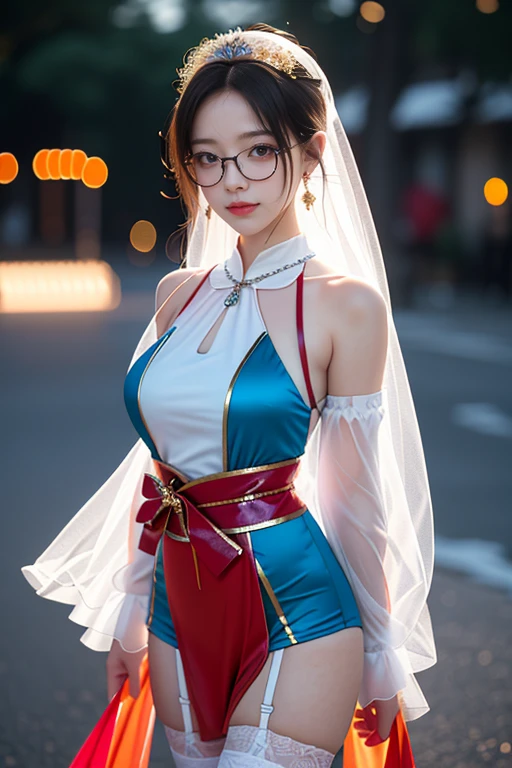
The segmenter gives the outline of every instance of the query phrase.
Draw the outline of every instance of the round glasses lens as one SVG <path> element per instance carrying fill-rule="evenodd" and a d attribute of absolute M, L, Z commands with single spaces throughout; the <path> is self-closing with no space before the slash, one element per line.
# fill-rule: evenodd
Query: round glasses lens
<path fill-rule="evenodd" d="M 216 184 L 222 178 L 222 163 L 219 157 L 212 153 L 205 152 L 203 153 L 198 153 L 192 156 L 187 166 L 191 176 L 200 186 L 211 186 Z"/>
<path fill-rule="evenodd" d="M 263 145 L 257 145 L 239 154 L 238 159 L 238 163 L 241 171 L 245 177 L 251 180 L 263 180 L 271 176 L 276 171 L 278 155 L 273 148 Z"/>

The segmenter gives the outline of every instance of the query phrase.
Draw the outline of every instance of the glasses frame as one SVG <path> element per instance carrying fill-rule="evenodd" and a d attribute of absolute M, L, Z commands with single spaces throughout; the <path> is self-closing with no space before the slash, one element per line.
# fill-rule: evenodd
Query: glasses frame
<path fill-rule="evenodd" d="M 276 148 L 263 143 L 256 143 L 242 150 L 234 156 L 228 157 L 219 157 L 216 153 L 203 151 L 194 153 L 188 156 L 185 161 L 185 169 L 191 181 L 198 186 L 205 188 L 211 188 L 221 182 L 225 174 L 225 163 L 230 160 L 234 162 L 241 175 L 246 179 L 252 181 L 262 181 L 267 180 L 275 174 L 278 166 L 279 155 L 285 150 L 289 150 L 306 142 L 297 142 L 296 144 L 284 147 Z M 238 159 L 239 155 L 249 150 L 259 146 L 264 146 L 272 150 L 275 154 L 275 166 L 273 171 L 267 176 L 260 179 L 252 179 L 245 175 L 239 164 Z M 220 178 L 213 184 L 200 184 L 192 175 L 188 168 L 195 155 L 210 154 L 218 158 L 221 162 L 222 170 Z"/>

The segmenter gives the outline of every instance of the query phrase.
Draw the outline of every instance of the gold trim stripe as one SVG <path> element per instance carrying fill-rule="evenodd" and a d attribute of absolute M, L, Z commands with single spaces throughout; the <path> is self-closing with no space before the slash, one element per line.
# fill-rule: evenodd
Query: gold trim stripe
<path fill-rule="evenodd" d="M 307 508 L 308 507 L 304 506 L 287 515 L 258 523 L 238 527 L 217 529 L 221 535 L 225 534 L 244 533 L 254 530 L 259 530 L 265 528 L 274 526 L 299 517 L 306 512 Z M 182 542 L 188 542 L 190 541 L 189 537 L 184 537 L 174 533 L 166 529 L 165 532 L 170 538 Z M 229 543 L 233 545 L 233 541 Z"/>
<path fill-rule="evenodd" d="M 277 462 L 251 467 L 224 471 L 203 476 L 195 480 L 188 481 L 177 490 L 181 492 L 201 483 L 222 478 L 227 478 L 242 475 L 254 473 L 271 469 L 275 469 L 292 464 L 297 463 L 304 454 L 299 455 L 299 456 Z M 175 471 L 173 467 L 163 462 L 158 462 L 164 465 Z"/>
<path fill-rule="evenodd" d="M 137 405 L 140 417 L 155 449 L 158 454 L 158 449 L 144 417 L 140 404 L 140 399 L 141 387 L 148 368 L 158 352 L 165 344 L 172 335 L 171 329 L 168 330 L 166 338 L 161 339 L 161 340 L 157 347 L 152 354 L 143 371 L 139 381 L 137 392 Z"/>
<path fill-rule="evenodd" d="M 255 563 L 257 568 L 258 574 L 272 603 L 285 632 L 286 632 L 291 644 L 297 644 L 298 642 L 295 637 L 272 587 L 269 580 L 256 557 L 254 556 Z M 252 551 L 253 550 L 251 537 L 249 533 L 248 537 Z"/>
<path fill-rule="evenodd" d="M 256 499 L 277 494 L 289 490 L 295 486 L 293 482 L 278 489 L 255 493 L 250 493 L 234 498 L 212 502 L 201 503 L 196 505 L 199 508 L 214 507 L 232 503 L 238 503 L 255 500 Z"/>
<path fill-rule="evenodd" d="M 222 530 L 226 533 L 245 533 L 254 530 L 258 530 L 276 525 L 300 517 L 308 508 L 304 506 L 294 512 L 284 516 L 259 523 L 232 528 L 225 528 Z"/>
<path fill-rule="evenodd" d="M 183 537 L 168 530 L 165 530 L 165 534 L 171 538 L 177 541 L 184 542 L 188 542 L 190 541 L 189 537 Z"/>
<path fill-rule="evenodd" d="M 157 559 L 159 555 L 159 549 L 157 546 L 156 554 L 155 552 L 153 571 L 152 577 L 153 585 L 152 589 L 149 615 L 147 623 L 148 628 L 151 626 L 153 618 L 154 612 L 154 608 L 156 589 L 156 575 Z M 159 546 L 161 546 L 160 541 Z"/>
<path fill-rule="evenodd" d="M 223 416 L 223 427 L 222 431 L 223 443 L 223 467 L 225 471 L 227 471 L 228 463 L 227 428 L 227 418 L 229 409 L 229 405 L 231 398 L 234 386 L 243 366 L 254 350 L 264 337 L 267 331 L 263 331 L 246 353 L 237 368 L 230 382 L 224 403 Z"/>

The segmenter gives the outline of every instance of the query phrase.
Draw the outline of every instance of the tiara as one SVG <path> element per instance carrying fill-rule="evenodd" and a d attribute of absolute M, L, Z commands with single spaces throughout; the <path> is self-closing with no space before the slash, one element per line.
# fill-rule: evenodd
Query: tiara
<path fill-rule="evenodd" d="M 183 67 L 177 70 L 178 78 L 176 90 L 181 94 L 197 70 L 205 63 L 221 60 L 232 60 L 238 58 L 245 58 L 264 62 L 293 77 L 298 63 L 291 53 L 285 50 L 277 44 L 269 44 L 262 41 L 255 41 L 250 43 L 243 37 L 242 29 L 239 27 L 226 33 L 218 33 L 212 38 L 204 38 L 197 47 L 192 48 L 185 54 Z"/>

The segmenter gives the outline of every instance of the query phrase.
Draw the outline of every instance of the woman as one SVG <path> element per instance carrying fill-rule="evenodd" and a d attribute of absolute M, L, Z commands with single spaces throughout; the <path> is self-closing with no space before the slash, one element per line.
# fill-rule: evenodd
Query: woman
<path fill-rule="evenodd" d="M 247 766 L 330 766 L 337 751 L 345 745 L 345 765 L 413 765 L 404 723 L 429 711 L 413 673 L 435 664 L 435 650 L 426 601 L 432 574 L 432 516 L 428 483 L 415 413 L 392 318 L 384 266 L 364 192 L 325 77 L 313 58 L 293 37 L 261 24 L 204 41 L 188 55 L 178 86 L 180 96 L 162 138 L 163 161 L 174 174 L 189 215 L 187 252 L 183 268 L 166 275 L 156 289 L 156 313 L 135 352 L 125 382 L 125 404 L 140 438 L 118 469 L 36 562 L 22 571 L 42 596 L 76 604 L 70 618 L 88 627 L 82 641 L 97 650 L 110 650 L 107 666 L 110 697 L 128 677 L 131 695 L 140 700 L 139 674 L 148 652 L 151 695 L 165 730 L 176 765 L 200 768 Z M 131 765 L 147 764 L 147 738 L 137 757 L 131 752 Z"/>

